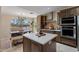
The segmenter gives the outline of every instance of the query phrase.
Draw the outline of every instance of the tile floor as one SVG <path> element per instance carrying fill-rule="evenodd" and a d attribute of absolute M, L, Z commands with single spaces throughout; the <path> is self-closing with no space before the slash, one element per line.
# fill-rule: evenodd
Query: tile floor
<path fill-rule="evenodd" d="M 74 48 L 63 44 L 57 43 L 56 44 L 57 48 L 56 46 L 57 50 L 55 51 L 60 52 L 78 52 L 77 49 L 78 48 Z"/>
<path fill-rule="evenodd" d="M 69 46 L 58 43 L 56 43 L 57 48 L 56 46 L 57 50 L 55 51 L 60 52 L 78 52 L 77 49 Z M 10 48 L 6 50 L 2 51 L 3 52 L 23 52 L 23 45 L 21 44 L 15 47 L 11 48 Z"/>
<path fill-rule="evenodd" d="M 23 44 L 20 44 L 20 45 L 7 49 L 1 52 L 23 52 Z"/>

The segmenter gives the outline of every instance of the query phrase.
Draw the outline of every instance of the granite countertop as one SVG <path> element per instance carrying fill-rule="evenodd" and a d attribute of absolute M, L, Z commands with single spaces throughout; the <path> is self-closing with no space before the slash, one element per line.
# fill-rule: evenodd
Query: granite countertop
<path fill-rule="evenodd" d="M 41 36 L 41 37 L 36 36 L 36 33 L 27 33 L 23 35 L 25 37 L 31 40 L 43 45 L 55 38 L 57 37 L 57 34 L 53 34 L 45 33 L 46 35 L 45 36 Z"/>
<path fill-rule="evenodd" d="M 31 30 L 25 30 L 21 31 L 12 31 L 10 32 L 11 34 L 16 33 L 25 32 L 29 32 Z"/>
<path fill-rule="evenodd" d="M 58 30 L 46 29 L 42 29 L 40 30 L 52 31 L 56 31 L 60 32 L 62 30 Z"/>

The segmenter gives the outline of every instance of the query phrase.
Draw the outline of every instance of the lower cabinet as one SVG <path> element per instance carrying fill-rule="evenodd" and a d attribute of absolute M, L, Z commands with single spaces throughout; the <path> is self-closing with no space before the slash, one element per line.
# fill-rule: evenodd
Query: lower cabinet
<path fill-rule="evenodd" d="M 58 31 L 49 31 L 43 30 L 43 32 L 49 33 L 58 34 L 57 38 L 55 40 L 56 42 L 70 46 L 75 47 L 77 47 L 77 44 L 75 39 L 65 38 L 66 37 L 61 37 L 61 33 Z"/>
<path fill-rule="evenodd" d="M 63 44 L 65 44 L 73 47 L 77 47 L 77 44 L 75 39 L 66 38 L 62 37 L 60 37 L 62 45 Z"/>
<path fill-rule="evenodd" d="M 55 38 L 43 45 L 31 40 L 32 39 L 29 39 L 25 37 L 23 37 L 23 52 L 56 52 L 56 41 L 55 43 L 54 39 L 57 39 Z"/>
<path fill-rule="evenodd" d="M 31 44 L 31 52 L 40 52 L 41 50 L 41 46 L 38 44 L 32 41 Z"/>
<path fill-rule="evenodd" d="M 57 42 L 61 42 L 60 36 L 60 32 L 56 31 L 54 31 L 53 34 L 57 34 L 58 35 L 55 41 Z"/>
<path fill-rule="evenodd" d="M 32 47 L 31 45 L 32 52 L 56 52 L 56 42 L 55 41 L 52 41 L 48 42 L 48 43 L 44 45 L 40 45 L 34 42 L 32 42 Z"/>

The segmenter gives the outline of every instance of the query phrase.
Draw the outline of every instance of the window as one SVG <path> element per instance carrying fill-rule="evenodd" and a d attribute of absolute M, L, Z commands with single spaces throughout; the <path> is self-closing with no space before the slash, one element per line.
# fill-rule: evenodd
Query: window
<path fill-rule="evenodd" d="M 22 25 L 25 26 L 30 25 L 30 19 L 26 18 L 24 20 L 23 18 Z"/>
<path fill-rule="evenodd" d="M 26 17 L 22 18 L 17 17 L 17 18 L 12 19 L 11 21 L 11 25 L 14 26 L 29 26 L 32 22 L 33 20 L 30 18 L 24 18 Z"/>
<path fill-rule="evenodd" d="M 18 25 L 18 21 L 19 23 L 18 18 L 15 18 L 11 20 L 11 25 L 15 25 L 13 26 Z"/>

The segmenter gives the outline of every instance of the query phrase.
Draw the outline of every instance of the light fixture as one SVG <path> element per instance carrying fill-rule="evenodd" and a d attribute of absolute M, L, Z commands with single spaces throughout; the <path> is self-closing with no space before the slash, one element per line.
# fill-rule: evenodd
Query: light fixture
<path fill-rule="evenodd" d="M 25 13 L 22 13 L 23 16 L 25 16 Z"/>
<path fill-rule="evenodd" d="M 30 14 L 35 14 L 32 12 L 30 12 Z"/>
<path fill-rule="evenodd" d="M 48 10 L 50 9 L 49 7 Z"/>

